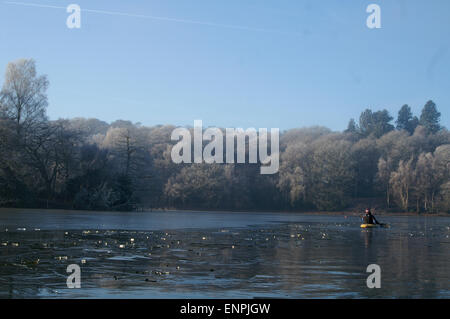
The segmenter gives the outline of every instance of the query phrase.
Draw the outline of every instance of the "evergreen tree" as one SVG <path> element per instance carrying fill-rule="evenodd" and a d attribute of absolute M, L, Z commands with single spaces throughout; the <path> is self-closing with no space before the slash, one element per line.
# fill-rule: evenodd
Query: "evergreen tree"
<path fill-rule="evenodd" d="M 433 101 L 429 100 L 426 104 L 423 109 L 420 118 L 420 125 L 424 126 L 428 131 L 428 132 L 433 134 L 437 132 L 441 129 L 440 123 L 440 119 L 441 113 L 437 111 L 436 105 Z"/>
<path fill-rule="evenodd" d="M 358 127 L 354 119 L 352 117 L 349 122 L 346 130 L 345 131 L 345 132 L 350 133 L 357 133 L 359 128 Z"/>
<path fill-rule="evenodd" d="M 419 122 L 417 117 L 412 115 L 411 108 L 406 104 L 402 106 L 402 107 L 398 113 L 398 117 L 396 123 L 397 124 L 396 128 L 399 130 L 405 130 L 409 132 L 411 134 L 413 134 L 416 127 L 418 126 Z"/>
<path fill-rule="evenodd" d="M 373 113 L 370 109 L 366 109 L 365 111 L 361 113 L 359 124 L 361 135 L 366 136 L 373 135 L 378 138 L 385 134 L 394 129 L 394 126 L 390 123 L 393 119 L 387 110 L 378 111 Z"/>
<path fill-rule="evenodd" d="M 363 136 L 367 136 L 370 135 L 373 130 L 373 114 L 371 110 L 367 109 L 361 113 L 359 121 L 359 125 L 360 131 Z"/>

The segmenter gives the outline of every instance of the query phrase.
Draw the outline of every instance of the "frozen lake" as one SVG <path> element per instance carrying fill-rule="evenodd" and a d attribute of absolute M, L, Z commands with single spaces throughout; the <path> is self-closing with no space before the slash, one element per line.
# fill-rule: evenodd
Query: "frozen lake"
<path fill-rule="evenodd" d="M 310 215 L 291 213 L 167 212 L 137 213 L 17 210 L 1 209 L 0 214 L 0 297 L 5 298 L 256 298 L 260 297 L 303 298 L 450 298 L 450 217 L 382 216 L 379 221 L 391 224 L 390 228 L 364 230 L 359 227 L 361 222 L 358 217 L 339 215 Z M 69 264 L 78 264 L 81 268 L 81 289 L 68 289 L 66 285 L 66 269 Z M 381 268 L 381 289 L 368 289 L 366 283 L 368 264 L 378 264 Z"/>

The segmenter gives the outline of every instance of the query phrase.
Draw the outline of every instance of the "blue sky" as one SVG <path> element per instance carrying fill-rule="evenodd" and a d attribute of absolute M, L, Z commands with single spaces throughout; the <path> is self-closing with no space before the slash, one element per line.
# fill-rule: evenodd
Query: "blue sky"
<path fill-rule="evenodd" d="M 110 122 L 121 118 L 148 125 L 161 124 L 192 125 L 195 119 L 202 119 L 205 126 L 240 127 L 276 127 L 284 129 L 322 124 L 336 130 L 344 130 L 350 117 L 358 118 L 361 111 L 368 107 L 375 109 L 387 108 L 394 116 L 404 103 L 408 103 L 417 115 L 427 100 L 433 98 L 442 114 L 442 124 L 450 128 L 450 0 L 386 0 L 382 1 L 342 0 L 280 0 L 276 1 L 236 0 L 172 0 L 156 1 L 76 0 L 64 1 L 23 0 L 18 4 L 0 0 L 0 71 L 2 75 L 8 62 L 23 57 L 36 59 L 39 73 L 47 74 L 50 81 L 48 114 L 51 118 L 94 117 Z M 366 27 L 366 7 L 371 3 L 379 4 L 382 11 L 382 28 L 374 31 Z M 82 29 L 67 29 L 66 24 L 67 15 L 65 8 L 71 3 L 78 3 L 82 10 Z M 118 15 L 83 10 L 97 10 L 125 13 Z M 26 3 L 59 7 L 49 8 L 22 5 Z"/>

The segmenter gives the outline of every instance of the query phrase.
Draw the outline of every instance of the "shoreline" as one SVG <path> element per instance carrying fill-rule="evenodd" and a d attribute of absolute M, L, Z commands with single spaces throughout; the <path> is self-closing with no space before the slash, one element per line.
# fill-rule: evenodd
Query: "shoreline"
<path fill-rule="evenodd" d="M 326 212 L 328 211 L 256 211 L 245 210 L 241 211 L 217 210 L 209 210 L 197 209 L 199 210 L 189 209 L 145 209 L 141 211 L 104 211 L 100 210 L 96 211 L 86 210 L 62 209 L 20 208 L 12 208 L 0 207 L 0 213 L 4 211 L 29 211 L 31 212 L 36 211 L 53 212 L 58 211 L 62 212 L 83 213 L 87 213 L 91 212 L 96 213 L 117 213 L 121 214 L 136 213 L 148 214 L 155 213 L 162 213 L 166 212 L 171 213 L 209 213 L 213 214 L 217 213 L 240 214 L 264 213 L 271 214 L 286 214 L 328 216 L 360 216 L 364 214 L 364 212 L 346 211 Z M 376 216 L 383 216 L 410 217 L 414 216 L 419 217 L 450 217 L 450 214 L 446 213 L 427 213 L 405 212 L 390 212 L 373 210 L 373 214 Z"/>

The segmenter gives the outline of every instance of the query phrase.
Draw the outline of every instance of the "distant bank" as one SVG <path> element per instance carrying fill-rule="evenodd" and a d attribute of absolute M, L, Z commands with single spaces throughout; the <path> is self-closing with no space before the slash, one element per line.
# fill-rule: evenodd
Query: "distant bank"
<path fill-rule="evenodd" d="M 211 209 L 207 210 L 201 209 L 166 209 L 162 208 L 154 209 L 144 209 L 136 211 L 94 211 L 86 210 L 64 209 L 53 209 L 31 208 L 12 208 L 0 207 L 0 214 L 3 212 L 19 211 L 40 212 L 53 212 L 57 211 L 64 212 L 93 212 L 97 213 L 106 212 L 113 212 L 118 214 L 141 213 L 146 214 L 156 212 L 167 212 L 174 213 L 178 212 L 183 213 L 209 213 L 213 214 L 218 213 L 233 213 L 237 214 L 244 213 L 250 214 L 253 213 L 284 214 L 313 215 L 334 216 L 338 215 L 347 216 L 362 216 L 364 212 L 362 209 L 360 212 L 352 210 L 346 211 L 337 211 L 333 212 L 323 211 L 293 211 L 281 210 L 277 211 L 271 210 L 240 210 L 242 211 L 234 210 L 233 211 L 227 210 L 223 210 Z M 435 217 L 450 217 L 450 214 L 445 212 L 433 213 L 402 212 L 398 211 L 388 212 L 390 211 L 372 209 L 372 212 L 378 216 L 412 216 Z"/>

